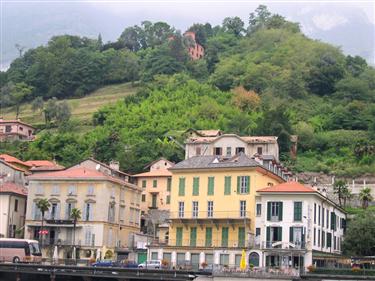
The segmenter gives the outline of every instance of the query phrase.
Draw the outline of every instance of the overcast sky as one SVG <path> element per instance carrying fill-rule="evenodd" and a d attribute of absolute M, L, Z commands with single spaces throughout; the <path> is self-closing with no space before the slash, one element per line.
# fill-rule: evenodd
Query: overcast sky
<path fill-rule="evenodd" d="M 138 24 L 144 20 L 159 21 L 164 21 L 183 31 L 194 23 L 203 23 L 208 22 L 214 25 L 220 24 L 225 17 L 232 16 L 240 16 L 247 25 L 249 13 L 253 11 L 261 4 L 266 4 L 271 12 L 280 14 L 293 21 L 300 22 L 304 33 L 310 37 L 331 43 L 337 46 L 341 46 L 345 53 L 364 56 L 371 63 L 375 64 L 375 1 L 242 1 L 238 0 L 228 1 L 221 0 L 217 1 L 176 1 L 141 0 L 137 1 L 64 1 L 0 0 L 1 16 L 1 68 L 3 69 L 18 55 L 13 45 L 17 44 L 30 48 L 46 43 L 51 36 L 59 34 L 74 34 L 95 37 L 101 33 L 105 41 L 117 39 L 125 27 Z"/>

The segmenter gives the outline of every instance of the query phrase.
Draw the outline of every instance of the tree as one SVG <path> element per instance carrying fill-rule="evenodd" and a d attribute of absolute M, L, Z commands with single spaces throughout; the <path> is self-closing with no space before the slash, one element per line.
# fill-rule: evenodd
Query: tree
<path fill-rule="evenodd" d="M 263 5 L 259 5 L 255 11 L 255 13 L 250 13 L 249 18 L 249 22 L 248 33 L 250 33 L 254 32 L 259 29 L 264 28 L 271 15 L 271 12 L 269 12 L 267 6 Z"/>
<path fill-rule="evenodd" d="M 223 23 L 222 24 L 225 31 L 233 34 L 237 37 L 240 37 L 242 34 L 244 30 L 244 22 L 238 17 L 226 17 L 223 21 Z"/>
<path fill-rule="evenodd" d="M 44 198 L 37 200 L 36 206 L 40 211 L 42 215 L 41 232 L 41 248 L 43 248 L 43 238 L 44 218 L 45 212 L 47 212 L 48 211 L 50 207 L 50 203 L 49 203 L 48 199 Z"/>
<path fill-rule="evenodd" d="M 16 117 L 17 119 L 19 115 L 19 111 L 21 103 L 25 100 L 26 97 L 30 95 L 33 89 L 33 87 L 27 85 L 26 83 L 22 82 L 21 83 L 17 83 L 12 86 L 11 87 L 10 91 L 12 100 L 15 105 L 16 109 Z"/>
<path fill-rule="evenodd" d="M 142 41 L 144 36 L 143 31 L 139 26 L 132 26 L 134 27 L 129 27 L 124 30 L 121 35 L 119 39 L 119 41 L 123 46 L 132 51 L 135 52 L 141 49 L 142 47 Z"/>
<path fill-rule="evenodd" d="M 77 208 L 73 208 L 71 211 L 70 218 L 73 219 L 73 248 L 75 245 L 75 239 L 76 225 L 78 220 L 81 219 L 81 210 Z"/>
<path fill-rule="evenodd" d="M 50 98 L 46 103 L 43 112 L 44 112 L 45 120 L 45 124 L 47 124 L 51 122 L 54 118 L 56 116 L 57 100 L 56 98 Z"/>
<path fill-rule="evenodd" d="M 373 200 L 373 196 L 371 194 L 371 188 L 367 187 L 365 187 L 360 191 L 359 196 L 359 198 L 362 203 L 362 208 L 365 209 L 368 207 L 369 203 Z"/>
<path fill-rule="evenodd" d="M 260 100 L 261 102 L 259 95 L 254 91 L 248 91 L 241 86 L 234 89 L 233 90 L 233 101 L 235 105 L 243 111 L 250 111 L 258 109 L 260 105 Z"/>
<path fill-rule="evenodd" d="M 356 215 L 355 218 L 351 219 L 348 226 L 343 244 L 343 250 L 345 255 L 350 256 L 375 256 L 375 212 L 366 210 L 363 214 Z"/>
<path fill-rule="evenodd" d="M 40 110 L 42 112 L 44 107 L 44 103 L 43 98 L 39 96 L 40 97 L 37 97 L 32 101 L 31 106 L 32 110 L 35 111 Z"/>
<path fill-rule="evenodd" d="M 69 104 L 65 101 L 61 101 L 63 102 L 58 103 L 56 107 L 55 115 L 56 121 L 60 124 L 69 120 L 71 116 L 71 110 Z"/>
<path fill-rule="evenodd" d="M 345 181 L 341 180 L 336 180 L 333 186 L 334 190 L 334 193 L 338 195 L 339 205 L 342 206 L 342 202 L 341 201 L 343 198 L 343 193 L 344 193 L 347 188 L 348 190 L 347 183 Z"/>
<path fill-rule="evenodd" d="M 350 200 L 353 196 L 353 194 L 352 194 L 350 189 L 346 186 L 342 191 L 342 197 L 344 201 L 344 204 L 343 204 L 345 208 L 347 205 L 347 204 L 348 199 L 350 203 Z"/>

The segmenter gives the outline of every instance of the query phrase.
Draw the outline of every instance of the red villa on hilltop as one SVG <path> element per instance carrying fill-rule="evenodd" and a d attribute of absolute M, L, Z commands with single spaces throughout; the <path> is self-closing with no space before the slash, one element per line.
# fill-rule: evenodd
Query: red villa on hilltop
<path fill-rule="evenodd" d="M 0 119 L 0 141 L 7 141 L 22 140 L 29 141 L 34 139 L 35 138 L 34 134 L 35 128 L 30 125 L 23 122 L 19 119 L 15 120 L 4 120 L 1 116 Z"/>

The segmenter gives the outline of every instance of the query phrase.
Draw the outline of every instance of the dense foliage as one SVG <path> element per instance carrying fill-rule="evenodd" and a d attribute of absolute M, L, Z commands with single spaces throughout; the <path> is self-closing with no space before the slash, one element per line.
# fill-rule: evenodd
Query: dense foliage
<path fill-rule="evenodd" d="M 278 135 L 283 160 L 297 171 L 332 172 L 341 175 L 356 175 L 375 171 L 375 70 L 359 57 L 345 56 L 340 49 L 327 44 L 309 39 L 301 32 L 298 24 L 287 21 L 281 16 L 271 14 L 264 5 L 249 16 L 248 27 L 239 17 L 225 18 L 222 25 L 213 27 L 209 24 L 194 24 L 189 30 L 196 32 L 196 41 L 205 47 L 205 58 L 197 61 L 190 61 L 186 49 L 194 43 L 164 22 L 153 23 L 146 21 L 140 25 L 126 28 L 117 41 L 103 44 L 99 36 L 98 40 L 69 36 L 53 37 L 47 46 L 30 50 L 13 62 L 9 70 L 0 74 L 2 105 L 17 105 L 21 102 L 41 97 L 48 99 L 53 98 L 79 97 L 104 84 L 140 80 L 141 88 L 138 93 L 112 106 L 103 108 L 94 115 L 93 122 L 95 129 L 85 136 L 76 133 L 66 123 L 56 132 L 42 132 L 37 140 L 24 148 L 23 157 L 53 157 L 65 164 L 69 164 L 88 155 L 92 155 L 104 161 L 115 158 L 121 161 L 122 167 L 132 171 L 140 171 L 145 163 L 159 156 L 167 157 L 175 161 L 180 160 L 184 154 L 178 142 L 182 139 L 171 138 L 171 131 L 183 131 L 189 128 L 204 129 L 219 129 L 240 134 Z M 289 158 L 290 135 L 298 135 L 298 156 L 296 160 Z"/>

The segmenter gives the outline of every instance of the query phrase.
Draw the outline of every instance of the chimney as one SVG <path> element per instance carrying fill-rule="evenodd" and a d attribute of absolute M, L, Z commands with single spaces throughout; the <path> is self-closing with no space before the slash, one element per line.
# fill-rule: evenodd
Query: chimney
<path fill-rule="evenodd" d="M 111 169 L 118 171 L 119 171 L 119 161 L 116 161 L 112 160 L 109 165 Z"/>

